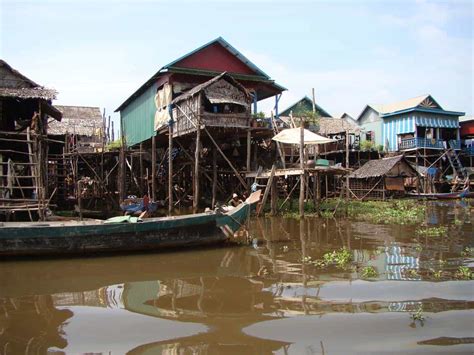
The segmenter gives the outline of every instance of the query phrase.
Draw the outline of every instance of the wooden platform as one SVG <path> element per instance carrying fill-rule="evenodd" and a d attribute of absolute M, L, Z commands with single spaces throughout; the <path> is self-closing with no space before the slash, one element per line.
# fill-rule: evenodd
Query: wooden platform
<path fill-rule="evenodd" d="M 317 173 L 325 175 L 344 175 L 350 173 L 353 169 L 347 169 L 343 167 L 339 167 L 329 166 L 330 167 L 322 166 L 317 166 L 312 168 L 305 168 L 304 172 L 311 175 Z M 285 169 L 276 169 L 274 176 L 282 176 L 301 175 L 302 172 L 300 168 L 289 168 Z M 266 170 L 259 173 L 258 176 L 256 171 L 249 172 L 245 174 L 246 178 L 269 179 L 271 172 L 271 170 Z"/>

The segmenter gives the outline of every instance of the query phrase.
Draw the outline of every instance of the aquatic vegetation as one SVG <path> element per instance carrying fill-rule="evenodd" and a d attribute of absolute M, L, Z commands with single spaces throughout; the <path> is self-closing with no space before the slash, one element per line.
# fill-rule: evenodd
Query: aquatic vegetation
<path fill-rule="evenodd" d="M 419 277 L 419 274 L 417 270 L 415 269 L 406 269 L 404 273 L 406 277 L 411 278 L 415 278 Z"/>
<path fill-rule="evenodd" d="M 441 227 L 428 227 L 420 229 L 417 229 L 415 233 L 418 236 L 437 237 L 443 236 L 447 234 L 448 228 L 443 226 L 439 226 Z"/>
<path fill-rule="evenodd" d="M 305 256 L 307 257 L 302 257 L 302 263 L 307 264 L 307 263 L 311 263 L 312 259 L 312 257 L 310 256 Z"/>
<path fill-rule="evenodd" d="M 443 271 L 442 270 L 438 270 L 430 269 L 430 273 L 431 272 L 433 277 L 436 279 L 441 279 L 443 275 Z"/>
<path fill-rule="evenodd" d="M 323 260 L 318 259 L 313 262 L 313 265 L 317 266 L 315 267 L 319 267 L 323 268 L 327 266 L 326 262 Z"/>
<path fill-rule="evenodd" d="M 364 202 L 356 201 L 350 201 L 348 208 L 349 216 L 362 220 L 374 223 L 389 224 L 415 224 L 420 223 L 423 221 L 425 213 L 425 206 L 419 202 L 411 200 L 395 200 L 393 201 L 368 201 Z"/>
<path fill-rule="evenodd" d="M 374 278 L 378 276 L 378 272 L 376 270 L 373 266 L 367 266 L 362 269 L 362 277 L 365 278 Z"/>
<path fill-rule="evenodd" d="M 415 326 L 416 326 L 416 322 L 418 321 L 422 327 L 424 325 L 425 317 L 422 312 L 423 312 L 423 308 L 421 305 L 416 312 L 411 314 L 410 315 L 411 318 L 413 322 L 412 324 Z"/>
<path fill-rule="evenodd" d="M 327 265 L 330 264 L 336 264 L 340 267 L 346 267 L 348 263 L 352 262 L 352 255 L 349 250 L 345 248 L 342 248 L 337 251 L 333 251 L 329 253 L 324 254 L 323 256 L 323 260 Z"/>
<path fill-rule="evenodd" d="M 466 247 L 465 247 L 461 253 L 461 256 L 465 257 L 470 256 L 474 253 L 474 248 Z"/>
<path fill-rule="evenodd" d="M 463 221 L 460 220 L 456 218 L 453 222 L 454 225 L 458 226 L 463 225 Z"/>
<path fill-rule="evenodd" d="M 423 222 L 426 208 L 424 203 L 414 200 L 369 201 L 349 201 L 347 202 L 343 199 L 330 199 L 322 201 L 318 209 L 320 217 L 327 218 L 331 218 L 334 216 L 345 216 L 347 210 L 347 216 L 355 219 L 374 223 L 387 224 L 415 224 Z M 281 210 L 283 216 L 287 218 L 299 218 L 298 205 L 294 203 L 291 205 L 286 203 Z M 304 206 L 305 214 L 309 216 L 317 216 L 316 209 L 312 200 L 307 200 Z"/>
<path fill-rule="evenodd" d="M 458 279 L 462 279 L 469 280 L 473 278 L 473 274 L 469 267 L 465 266 L 459 266 L 459 267 L 456 272 L 455 275 Z"/>

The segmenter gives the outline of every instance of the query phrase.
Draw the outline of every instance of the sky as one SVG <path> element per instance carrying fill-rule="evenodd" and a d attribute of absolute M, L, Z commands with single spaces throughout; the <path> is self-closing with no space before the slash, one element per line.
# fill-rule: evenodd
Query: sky
<path fill-rule="evenodd" d="M 474 20 L 474 0 L 428 1 L 358 1 L 291 1 L 265 0 L 239 1 L 114 1 L 67 1 L 22 1 L 0 0 L 0 57 L 35 82 L 58 91 L 57 104 L 99 107 L 118 121 L 118 114 L 113 111 L 139 87 L 163 66 L 198 47 L 220 36 L 235 47 L 279 84 L 287 88 L 280 100 L 280 111 L 315 90 L 316 102 L 334 116 L 347 112 L 356 118 L 367 104 L 385 104 L 430 93 L 444 109 L 474 114 L 473 54 Z M 274 107 L 274 98 L 259 102 L 258 110 L 268 113 Z"/>

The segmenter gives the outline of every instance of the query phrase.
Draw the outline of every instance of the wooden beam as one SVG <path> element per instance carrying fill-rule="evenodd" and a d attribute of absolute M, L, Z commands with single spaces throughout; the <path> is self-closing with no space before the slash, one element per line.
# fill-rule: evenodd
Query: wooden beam
<path fill-rule="evenodd" d="M 209 137 L 211 141 L 219 152 L 229 165 L 240 182 L 246 191 L 247 189 L 248 191 L 248 187 L 246 183 L 243 179 L 240 174 L 230 161 L 223 152 L 220 148 L 219 146 L 214 139 L 205 126 L 203 126 L 204 130 Z"/>

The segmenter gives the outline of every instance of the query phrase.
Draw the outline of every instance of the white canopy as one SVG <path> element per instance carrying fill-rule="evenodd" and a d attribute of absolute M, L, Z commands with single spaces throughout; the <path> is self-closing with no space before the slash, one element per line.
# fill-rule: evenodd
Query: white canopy
<path fill-rule="evenodd" d="M 293 128 L 289 129 L 284 129 L 271 139 L 282 143 L 291 144 L 300 144 L 300 128 Z M 314 133 L 304 128 L 304 145 L 311 144 L 309 145 L 323 144 L 327 143 L 336 142 L 336 140 L 324 137 Z"/>

